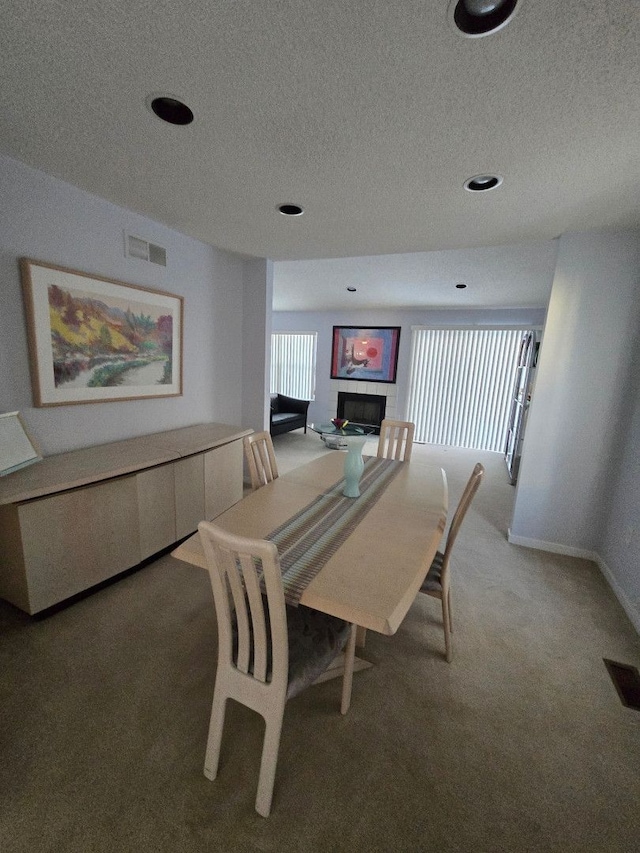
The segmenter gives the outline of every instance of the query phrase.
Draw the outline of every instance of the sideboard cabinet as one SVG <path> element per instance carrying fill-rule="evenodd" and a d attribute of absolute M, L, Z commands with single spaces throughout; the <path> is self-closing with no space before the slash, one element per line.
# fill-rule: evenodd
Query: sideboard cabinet
<path fill-rule="evenodd" d="M 0 596 L 32 615 L 60 602 L 134 566 L 195 531 L 200 520 L 211 519 L 241 499 L 243 492 L 242 438 L 252 430 L 214 423 L 191 426 L 52 456 L 0 479 Z"/>

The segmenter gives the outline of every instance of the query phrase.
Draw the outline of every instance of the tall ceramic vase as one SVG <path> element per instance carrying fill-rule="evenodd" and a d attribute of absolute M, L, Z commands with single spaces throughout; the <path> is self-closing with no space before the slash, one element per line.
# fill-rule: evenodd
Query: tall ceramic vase
<path fill-rule="evenodd" d="M 364 467 L 364 461 L 362 455 L 362 449 L 366 441 L 366 436 L 349 436 L 347 439 L 347 452 L 345 457 L 344 468 L 345 483 L 343 492 L 344 496 L 356 498 L 360 495 L 359 483 Z"/>

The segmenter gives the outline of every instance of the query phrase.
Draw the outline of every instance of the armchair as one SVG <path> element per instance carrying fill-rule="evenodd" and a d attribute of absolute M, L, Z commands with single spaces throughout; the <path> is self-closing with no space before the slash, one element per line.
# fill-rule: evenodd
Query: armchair
<path fill-rule="evenodd" d="M 270 413 L 270 432 L 271 436 L 277 435 L 303 427 L 306 434 L 307 428 L 307 411 L 311 401 L 298 399 L 277 393 L 271 394 Z"/>

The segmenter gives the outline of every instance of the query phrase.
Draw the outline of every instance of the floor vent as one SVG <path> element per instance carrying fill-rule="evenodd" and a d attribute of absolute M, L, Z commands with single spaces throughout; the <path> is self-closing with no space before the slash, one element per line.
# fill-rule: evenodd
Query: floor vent
<path fill-rule="evenodd" d="M 127 257 L 132 257 L 151 262 L 166 267 L 166 250 L 161 246 L 150 243 L 143 239 L 126 233 L 125 238 L 125 252 Z"/>
<path fill-rule="evenodd" d="M 636 710 L 640 710 L 640 675 L 636 667 L 606 659 L 603 659 L 621 701 L 625 706 Z"/>

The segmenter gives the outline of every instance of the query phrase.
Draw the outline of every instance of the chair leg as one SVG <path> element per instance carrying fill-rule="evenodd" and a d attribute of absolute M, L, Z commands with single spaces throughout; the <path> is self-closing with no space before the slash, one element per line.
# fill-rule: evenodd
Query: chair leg
<path fill-rule="evenodd" d="M 279 714 L 271 714 L 265 718 L 265 731 L 255 807 L 257 812 L 264 817 L 268 817 L 270 813 L 282 726 L 284 706 Z"/>
<path fill-rule="evenodd" d="M 220 692 L 214 689 L 214 693 L 205 758 L 204 774 L 209 780 L 214 780 L 217 775 L 224 724 L 227 697 Z"/>
<path fill-rule="evenodd" d="M 345 650 L 342 696 L 341 703 L 341 714 L 345 715 L 348 711 L 350 706 L 354 665 L 356 641 L 357 637 L 357 626 L 352 623 L 350 633 Z"/>
<path fill-rule="evenodd" d="M 452 615 L 451 598 L 450 588 L 447 593 L 447 602 L 449 618 L 449 629 L 450 633 L 453 633 Z"/>
<path fill-rule="evenodd" d="M 449 606 L 448 597 L 449 596 L 441 598 L 445 642 L 445 653 L 446 661 L 450 662 L 452 657 L 451 640 L 450 633 L 451 635 Z"/>

